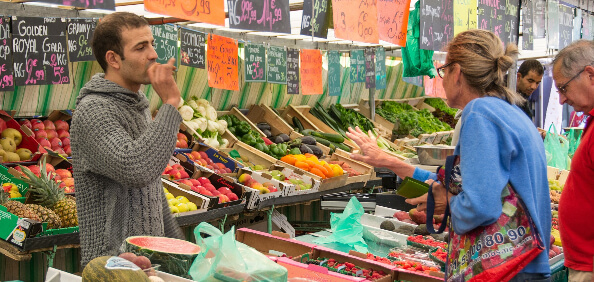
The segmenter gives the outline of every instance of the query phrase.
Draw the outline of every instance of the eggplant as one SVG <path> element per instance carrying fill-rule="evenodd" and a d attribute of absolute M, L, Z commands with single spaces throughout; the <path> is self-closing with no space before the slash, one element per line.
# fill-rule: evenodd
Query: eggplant
<path fill-rule="evenodd" d="M 270 138 L 272 135 L 270 131 L 270 130 L 265 129 L 261 131 L 265 134 L 265 136 L 268 138 Z"/>
<path fill-rule="evenodd" d="M 279 135 L 275 136 L 274 136 L 271 141 L 277 144 L 283 143 L 285 142 L 283 138 Z"/>
<path fill-rule="evenodd" d="M 283 142 L 288 142 L 290 141 L 290 137 L 286 134 L 282 133 L 278 135 L 276 135 L 282 138 L 283 140 Z"/>
<path fill-rule="evenodd" d="M 313 151 L 309 148 L 307 144 L 301 144 L 300 148 L 299 146 L 299 150 L 300 150 L 302 154 L 304 154 L 308 153 L 313 154 Z"/>
<path fill-rule="evenodd" d="M 311 145 L 307 144 L 307 146 L 317 158 L 321 158 L 323 155 L 323 153 L 321 149 L 315 145 Z"/>
<path fill-rule="evenodd" d="M 304 143 L 310 145 L 316 145 L 316 139 L 314 137 L 308 136 L 304 136 L 300 138 L 302 143 Z"/>
<path fill-rule="evenodd" d="M 271 126 L 268 123 L 264 122 L 260 122 L 256 125 L 260 130 L 264 131 L 265 130 L 269 130 L 269 131 L 271 130 Z"/>

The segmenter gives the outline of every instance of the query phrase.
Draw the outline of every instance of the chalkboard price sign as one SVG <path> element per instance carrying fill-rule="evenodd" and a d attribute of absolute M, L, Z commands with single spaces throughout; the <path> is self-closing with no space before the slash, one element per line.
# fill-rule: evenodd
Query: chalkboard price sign
<path fill-rule="evenodd" d="M 266 50 L 263 45 L 253 44 L 245 44 L 244 51 L 245 49 L 245 81 L 250 82 L 265 82 L 266 80 L 265 74 L 266 64 Z"/>
<path fill-rule="evenodd" d="M 385 49 L 383 47 L 379 47 L 376 49 L 375 58 L 375 63 L 376 89 L 385 89 L 387 84 L 386 77 L 385 53 Z"/>
<path fill-rule="evenodd" d="M 329 21 L 329 17 L 327 17 L 327 13 L 329 4 L 329 0 L 305 0 L 303 2 L 303 9 L 301 25 L 301 30 L 300 34 L 310 36 L 312 35 L 312 28 L 313 30 L 313 36 L 322 38 L 326 38 L 327 36 Z M 312 1 L 313 1 L 313 14 L 312 11 Z"/>
<path fill-rule="evenodd" d="M 181 64 L 187 66 L 197 68 L 204 69 L 206 60 L 205 50 L 206 34 L 201 32 L 196 31 L 184 28 L 180 28 L 180 39 L 181 43 L 180 47 L 181 59 Z"/>
<path fill-rule="evenodd" d="M 12 35 L 14 78 L 14 83 L 19 86 L 30 85 L 65 84 L 70 83 L 68 66 L 66 34 L 67 26 L 65 19 L 55 18 L 27 17 L 19 17 L 13 16 L 12 21 Z"/>
<path fill-rule="evenodd" d="M 230 28 L 253 30 L 284 33 L 291 33 L 289 9 L 289 0 L 228 0 L 229 20 Z"/>
<path fill-rule="evenodd" d="M 522 48 L 524 50 L 532 50 L 533 48 L 534 37 L 533 26 L 533 1 L 529 0 L 530 1 L 522 1 L 522 8 L 523 14 L 522 23 L 523 27 Z"/>
<path fill-rule="evenodd" d="M 287 94 L 299 94 L 300 91 L 299 86 L 299 79 L 300 81 L 299 74 L 300 71 L 299 66 L 299 49 L 288 48 L 287 53 Z"/>
<path fill-rule="evenodd" d="M 72 18 L 68 20 L 68 44 L 69 58 L 70 62 L 85 61 L 94 61 L 95 57 L 92 50 L 91 43 L 96 24 L 96 19 L 88 19 Z"/>
<path fill-rule="evenodd" d="M 567 6 L 560 4 L 559 7 L 559 50 L 561 50 L 572 42 L 573 17 L 573 9 Z"/>
<path fill-rule="evenodd" d="M 544 38 L 545 36 L 545 25 L 546 25 L 545 21 L 546 7 L 547 4 L 545 0 L 534 0 L 532 1 L 533 5 L 533 22 L 534 38 L 539 38 L 537 39 Z"/>
<path fill-rule="evenodd" d="M 164 24 L 162 25 L 151 25 L 150 27 L 152 31 L 155 42 L 155 49 L 158 55 L 157 62 L 163 64 L 167 63 L 170 58 L 176 58 L 176 65 L 178 62 L 178 52 L 177 48 L 178 36 L 178 27 L 174 25 L 168 24 Z"/>
<path fill-rule="evenodd" d="M 493 32 L 504 42 L 506 42 L 505 26 L 506 14 L 506 7 L 504 1 L 479 1 L 478 6 L 478 29 L 488 30 Z"/>
<path fill-rule="evenodd" d="M 519 0 L 506 0 L 505 9 L 504 33 L 505 37 L 501 37 L 501 39 L 505 44 L 509 43 L 518 44 L 519 36 L 519 19 L 520 13 L 519 4 Z"/>
<path fill-rule="evenodd" d="M 328 75 L 327 79 L 328 89 L 329 96 L 339 96 L 341 88 L 340 85 L 341 79 L 341 75 L 340 54 L 336 51 L 328 51 L 327 55 L 328 63 L 328 70 L 327 75 Z"/>
<path fill-rule="evenodd" d="M 376 81 L 375 72 L 375 49 L 372 47 L 367 47 L 369 48 L 365 48 L 364 52 L 365 60 L 365 84 L 366 88 L 375 88 Z"/>
<path fill-rule="evenodd" d="M 38 2 L 57 4 L 67 6 L 71 6 L 88 9 L 99 9 L 110 10 L 115 11 L 115 0 L 42 0 Z"/>
<path fill-rule="evenodd" d="M 11 40 L 10 39 L 10 17 L 6 16 L 0 16 L 0 91 L 14 91 L 14 82 L 12 60 L 12 56 L 10 44 Z"/>
<path fill-rule="evenodd" d="M 351 50 L 350 55 L 350 79 L 351 83 L 361 82 L 365 82 L 365 65 L 364 50 Z"/>
<path fill-rule="evenodd" d="M 438 51 L 442 50 L 453 37 L 454 33 L 453 10 L 453 1 L 427 0 L 421 0 L 421 5 L 420 20 L 421 26 L 420 45 L 421 49 Z"/>
<path fill-rule="evenodd" d="M 593 38 L 594 28 L 594 16 L 592 16 L 587 13 L 583 13 L 583 24 L 582 39 L 588 40 L 592 40 Z"/>
<path fill-rule="evenodd" d="M 282 84 L 286 84 L 286 75 L 287 67 L 286 63 L 287 55 L 285 47 L 270 46 L 268 49 L 267 58 L 267 81 L 271 83 Z"/>

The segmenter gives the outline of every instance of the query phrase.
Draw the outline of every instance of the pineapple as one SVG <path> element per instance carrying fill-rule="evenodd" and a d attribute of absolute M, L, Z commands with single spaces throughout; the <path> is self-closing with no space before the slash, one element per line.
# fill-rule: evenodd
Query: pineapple
<path fill-rule="evenodd" d="M 33 172 L 26 168 L 21 166 L 22 171 L 26 176 L 18 178 L 30 185 L 29 191 L 33 193 L 36 200 L 41 206 L 48 208 L 57 214 L 61 221 L 63 227 L 71 227 L 78 226 L 78 220 L 75 199 L 66 196 L 64 192 L 54 180 L 52 174 L 48 174 L 46 170 L 46 163 L 44 158 L 40 166 L 41 170 L 41 176 L 37 177 Z"/>
<path fill-rule="evenodd" d="M 33 211 L 24 204 L 17 201 L 9 200 L 9 193 L 0 190 L 0 204 L 7 208 L 7 211 L 21 218 L 27 218 L 41 222 L 42 222 L 41 218 Z"/>
<path fill-rule="evenodd" d="M 34 212 L 41 218 L 42 222 L 48 222 L 47 229 L 55 229 L 60 228 L 62 224 L 60 218 L 56 213 L 49 209 L 36 204 L 27 204 L 26 207 L 27 207 Z"/>

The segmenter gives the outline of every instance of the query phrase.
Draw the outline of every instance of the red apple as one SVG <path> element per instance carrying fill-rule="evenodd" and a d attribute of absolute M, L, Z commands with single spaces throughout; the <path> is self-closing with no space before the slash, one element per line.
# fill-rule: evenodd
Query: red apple
<path fill-rule="evenodd" d="M 214 196 L 215 196 L 224 195 L 216 190 L 212 191 L 211 191 Z"/>
<path fill-rule="evenodd" d="M 167 174 L 174 169 L 169 165 L 167 165 L 163 173 L 163 174 Z"/>
<path fill-rule="evenodd" d="M 63 137 L 59 139 L 62 141 L 63 147 L 70 146 L 70 138 L 68 137 Z"/>
<path fill-rule="evenodd" d="M 204 159 L 208 158 L 207 154 L 205 152 L 201 151 L 197 153 L 201 154 L 200 155 L 202 159 Z"/>
<path fill-rule="evenodd" d="M 67 131 L 69 130 L 69 126 L 67 122 L 62 120 L 58 120 L 54 122 L 55 128 L 57 130 L 63 130 Z"/>
<path fill-rule="evenodd" d="M 37 130 L 39 131 L 34 131 L 35 138 L 38 139 L 43 138 L 47 139 L 47 132 L 44 130 Z"/>
<path fill-rule="evenodd" d="M 55 137 L 49 140 L 51 144 L 52 149 L 53 148 L 57 147 L 62 148 L 63 145 L 61 139 L 57 137 Z"/>
<path fill-rule="evenodd" d="M 43 123 L 41 120 L 37 119 L 31 119 L 30 121 L 32 125 L 34 125 L 38 123 Z"/>
<path fill-rule="evenodd" d="M 203 186 L 207 184 L 211 184 L 210 180 L 209 179 L 204 177 L 201 177 L 197 179 L 202 185 Z"/>
<path fill-rule="evenodd" d="M 46 163 L 46 172 L 54 172 L 55 170 L 54 166 L 48 163 Z"/>
<path fill-rule="evenodd" d="M 190 181 L 187 179 L 181 179 L 183 180 L 179 180 L 178 182 L 186 185 L 191 186 L 189 187 L 193 186 L 191 181 Z"/>
<path fill-rule="evenodd" d="M 57 137 L 59 138 L 63 138 L 70 137 L 70 135 L 68 131 L 62 129 L 58 129 L 60 130 L 57 130 Z"/>
<path fill-rule="evenodd" d="M 172 167 L 173 169 L 178 170 L 184 170 L 183 166 L 182 166 L 179 164 L 174 164 Z"/>
<path fill-rule="evenodd" d="M 187 142 L 188 142 L 188 139 L 186 135 L 182 133 L 177 133 L 177 139 L 179 140 L 183 140 Z"/>
<path fill-rule="evenodd" d="M 59 175 L 63 178 L 71 178 L 72 176 L 71 172 L 66 169 L 59 169 L 55 170 L 55 172 L 58 176 Z"/>
<path fill-rule="evenodd" d="M 184 170 L 182 170 L 180 171 L 181 177 L 182 178 L 189 178 L 189 174 Z"/>
<path fill-rule="evenodd" d="M 214 197 L 213 196 L 212 192 L 208 191 L 210 190 L 204 190 L 201 194 L 208 196 Z"/>
<path fill-rule="evenodd" d="M 46 130 L 54 130 L 56 129 L 54 124 L 53 122 L 49 120 L 45 120 L 44 122 L 43 120 L 43 123 L 45 127 Z"/>
<path fill-rule="evenodd" d="M 32 165 L 27 167 L 32 173 L 38 176 L 40 175 L 40 167 L 37 165 Z"/>
<path fill-rule="evenodd" d="M 45 128 L 44 124 L 40 121 L 36 123 L 35 122 L 34 124 L 32 120 L 32 129 L 34 131 L 44 130 Z"/>
<path fill-rule="evenodd" d="M 238 196 L 234 193 L 229 193 L 225 195 L 229 198 L 230 201 L 234 201 L 238 200 Z"/>
<path fill-rule="evenodd" d="M 179 148 L 188 148 L 188 146 L 187 141 L 178 139 L 176 143 L 176 147 Z"/>
<path fill-rule="evenodd" d="M 229 188 L 225 187 L 222 187 L 218 189 L 219 192 L 223 194 L 227 194 L 232 192 L 231 191 Z"/>
<path fill-rule="evenodd" d="M 53 151 L 58 154 L 63 155 L 67 155 L 63 148 L 59 147 L 52 147 L 52 151 Z"/>
<path fill-rule="evenodd" d="M 45 130 L 47 134 L 47 138 L 50 140 L 56 137 L 58 137 L 57 132 L 54 130 L 49 130 L 47 129 Z"/>
<path fill-rule="evenodd" d="M 183 178 L 181 176 L 181 171 L 177 170 L 176 171 L 175 169 L 170 172 L 169 173 L 169 179 L 171 180 L 175 180 Z"/>
<path fill-rule="evenodd" d="M 64 146 L 63 148 L 65 152 L 68 156 L 72 155 L 72 153 L 70 145 L 66 145 L 68 146 Z"/>
<path fill-rule="evenodd" d="M 193 186 L 201 186 L 200 180 L 199 182 L 197 179 L 190 179 L 191 182 Z"/>
<path fill-rule="evenodd" d="M 213 161 L 209 158 L 205 158 L 207 164 L 209 165 L 213 165 Z"/>
<path fill-rule="evenodd" d="M 196 151 L 192 151 L 190 154 L 193 156 L 193 159 L 197 160 L 202 158 L 200 154 Z"/>
<path fill-rule="evenodd" d="M 20 125 L 23 125 L 29 128 L 30 129 L 32 129 L 32 125 L 30 121 L 27 119 L 21 119 L 19 122 Z M 1 123 L 5 121 L 2 120 L 2 122 L 0 122 Z M 1 124 L 0 127 L 1 129 Z"/>
<path fill-rule="evenodd" d="M 47 147 L 51 148 L 51 144 L 48 139 L 43 138 L 39 138 L 38 140 L 37 138 L 37 142 L 43 147 Z"/>

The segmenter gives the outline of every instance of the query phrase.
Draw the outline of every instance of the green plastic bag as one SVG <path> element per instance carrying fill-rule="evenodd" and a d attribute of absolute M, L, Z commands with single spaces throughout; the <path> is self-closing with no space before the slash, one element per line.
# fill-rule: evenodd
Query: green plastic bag
<path fill-rule="evenodd" d="M 547 161 L 547 166 L 555 167 L 561 169 L 568 169 L 569 158 L 568 154 L 569 146 L 569 141 L 562 136 L 558 134 L 554 125 L 555 124 L 551 124 L 548 131 L 544 141 L 545 150 Z M 553 131 L 550 129 L 553 128 Z"/>
<path fill-rule="evenodd" d="M 197 243 L 201 248 L 201 251 L 194 261 L 190 269 L 189 273 L 194 281 L 226 281 L 230 282 L 241 281 L 274 281 L 285 282 L 288 278 L 288 272 L 286 268 L 279 265 L 271 260 L 263 254 L 252 248 L 242 243 L 235 240 L 235 231 L 234 227 L 228 232 L 224 234 L 213 226 L 205 222 L 201 222 L 194 230 Z M 210 235 L 206 238 L 202 238 L 202 234 Z"/>
<path fill-rule="evenodd" d="M 567 136 L 569 141 L 569 145 L 568 154 L 570 158 L 572 158 L 580 143 L 583 130 L 584 129 L 578 128 L 571 128 L 568 133 Z"/>
<path fill-rule="evenodd" d="M 317 239 L 314 243 L 322 244 L 335 243 L 348 245 L 350 248 L 363 253 L 367 253 L 367 244 L 363 238 L 363 232 L 364 228 L 361 222 L 361 218 L 364 212 L 364 210 L 357 198 L 353 196 L 345 208 L 342 214 L 338 213 L 331 213 L 331 218 L 330 220 L 332 233 L 330 236 Z"/>
<path fill-rule="evenodd" d="M 435 78 L 436 72 L 432 60 L 434 51 L 421 49 L 419 40 L 420 36 L 420 0 L 415 5 L 415 9 L 409 13 L 409 18 L 407 30 L 407 34 L 406 47 L 402 47 L 403 71 L 403 77 L 413 77 L 427 75 L 431 78 Z"/>

